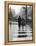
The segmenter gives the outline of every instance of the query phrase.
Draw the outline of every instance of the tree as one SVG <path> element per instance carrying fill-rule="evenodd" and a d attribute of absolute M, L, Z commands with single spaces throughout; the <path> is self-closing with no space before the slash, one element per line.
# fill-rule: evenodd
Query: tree
<path fill-rule="evenodd" d="M 10 7 L 8 15 L 10 17 L 8 19 L 12 21 L 13 15 L 11 9 L 11 7 Z"/>

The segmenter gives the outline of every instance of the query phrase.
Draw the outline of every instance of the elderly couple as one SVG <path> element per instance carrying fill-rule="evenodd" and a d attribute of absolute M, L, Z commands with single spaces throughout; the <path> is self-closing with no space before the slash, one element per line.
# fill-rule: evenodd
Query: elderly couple
<path fill-rule="evenodd" d="M 21 24 L 22 26 L 22 30 L 24 30 L 25 21 L 22 17 L 22 20 L 20 16 L 18 18 L 18 22 L 19 32 L 20 30 Z"/>

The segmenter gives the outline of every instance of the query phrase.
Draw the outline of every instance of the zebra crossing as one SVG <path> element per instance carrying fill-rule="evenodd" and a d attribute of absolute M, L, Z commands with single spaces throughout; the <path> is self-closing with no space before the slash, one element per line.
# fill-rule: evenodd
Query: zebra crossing
<path fill-rule="evenodd" d="M 32 40 L 32 30 L 29 25 L 24 26 L 24 30 L 22 30 L 22 25 L 20 30 L 19 32 L 18 25 L 19 24 L 16 25 L 11 23 L 11 26 L 9 23 L 9 41 L 15 41 L 19 40 L 17 41 L 22 40 Z"/>

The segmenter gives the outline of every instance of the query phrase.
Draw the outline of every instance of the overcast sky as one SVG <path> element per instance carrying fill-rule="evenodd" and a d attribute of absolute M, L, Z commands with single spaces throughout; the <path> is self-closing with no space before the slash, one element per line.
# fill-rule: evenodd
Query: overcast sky
<path fill-rule="evenodd" d="M 23 5 L 9 5 L 9 9 L 11 6 L 11 9 L 14 9 L 16 14 L 20 12 L 21 7 L 23 7 Z M 25 6 L 24 5 L 24 7 L 25 7 Z"/>
<path fill-rule="evenodd" d="M 27 7 L 23 5 L 9 5 L 9 9 L 11 7 L 11 9 L 14 9 L 15 12 L 15 16 L 16 16 L 16 14 L 19 14 L 20 13 L 20 10 L 23 10 L 21 9 L 22 7 Z M 27 11 L 29 15 L 32 8 L 32 6 L 30 7 L 30 6 L 27 6 L 28 8 L 27 8 L 28 11 Z M 14 14 L 14 13 L 13 14 Z M 13 16 L 14 16 L 14 15 Z"/>

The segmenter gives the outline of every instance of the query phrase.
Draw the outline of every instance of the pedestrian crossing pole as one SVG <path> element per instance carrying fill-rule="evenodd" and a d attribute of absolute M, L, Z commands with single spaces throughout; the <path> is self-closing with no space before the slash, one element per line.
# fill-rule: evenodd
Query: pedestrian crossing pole
<path fill-rule="evenodd" d="M 25 9 L 26 19 L 26 25 L 27 23 L 27 4 Z"/>
<path fill-rule="evenodd" d="M 27 6 L 26 4 L 25 12 L 26 18 L 26 22 L 25 23 L 27 24 Z M 26 26 L 26 31 L 27 29 L 27 25 Z"/>

